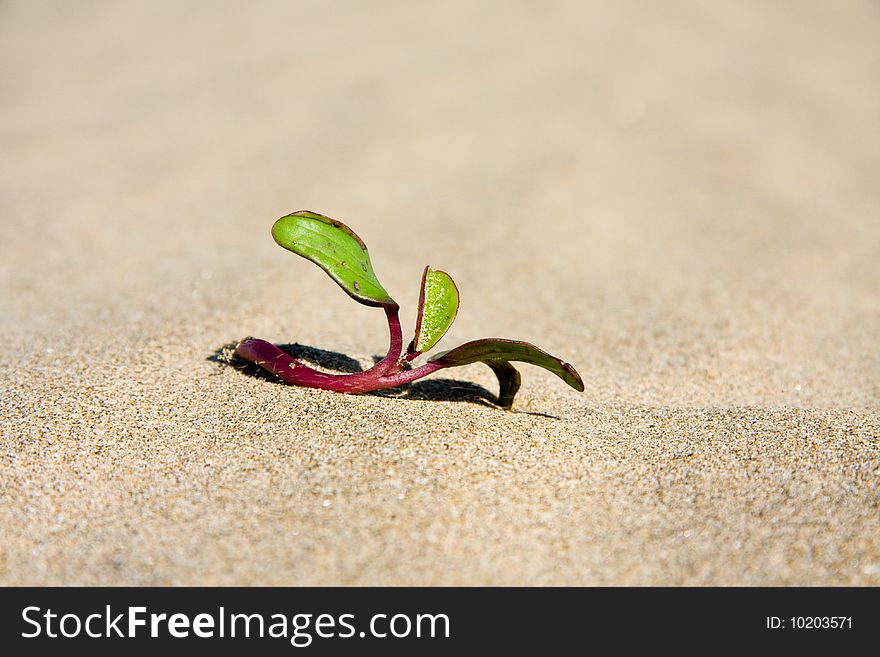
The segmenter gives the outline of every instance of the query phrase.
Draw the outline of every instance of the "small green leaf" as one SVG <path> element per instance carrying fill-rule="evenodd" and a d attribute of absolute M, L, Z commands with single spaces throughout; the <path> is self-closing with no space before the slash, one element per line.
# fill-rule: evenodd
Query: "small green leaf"
<path fill-rule="evenodd" d="M 273 238 L 281 246 L 317 264 L 351 297 L 365 305 L 398 308 L 397 304 L 384 289 L 374 273 L 366 245 L 355 232 L 341 222 L 310 211 L 302 210 L 278 219 L 272 227 Z"/>
<path fill-rule="evenodd" d="M 422 353 L 428 351 L 441 339 L 453 322 L 457 314 L 459 303 L 459 292 L 452 278 L 447 273 L 440 270 L 435 270 L 427 266 L 424 271 L 422 279 L 417 320 L 414 338 L 409 348 L 410 353 Z"/>
<path fill-rule="evenodd" d="M 431 362 L 437 362 L 447 367 L 466 365 L 477 362 L 504 361 L 521 361 L 542 367 L 552 372 L 578 391 L 584 391 L 584 385 L 580 376 L 571 365 L 527 342 L 495 338 L 491 338 L 469 342 L 431 358 Z"/>

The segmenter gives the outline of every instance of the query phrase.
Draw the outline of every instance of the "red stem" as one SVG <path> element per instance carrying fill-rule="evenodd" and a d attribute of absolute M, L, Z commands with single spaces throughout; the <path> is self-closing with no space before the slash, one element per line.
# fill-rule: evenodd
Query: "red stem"
<path fill-rule="evenodd" d="M 290 384 L 333 390 L 337 392 L 358 393 L 398 386 L 421 378 L 444 367 L 439 363 L 431 362 L 414 369 L 402 371 L 395 371 L 388 375 L 383 375 L 378 368 L 379 363 L 368 371 L 351 374 L 329 374 L 318 371 L 294 359 L 273 344 L 256 338 L 250 338 L 241 342 L 236 349 L 236 353 L 244 359 L 254 363 Z"/>
<path fill-rule="evenodd" d="M 415 380 L 442 368 L 442 366 L 434 363 L 429 363 L 415 369 L 403 370 L 404 365 L 409 359 L 402 359 L 403 339 L 397 306 L 385 307 L 390 336 L 390 342 L 388 354 L 367 371 L 351 374 L 330 374 L 318 371 L 293 358 L 273 344 L 256 338 L 249 338 L 241 342 L 236 349 L 236 353 L 242 358 L 254 363 L 290 384 L 334 390 L 340 392 L 358 393 L 400 385 Z"/>
<path fill-rule="evenodd" d="M 403 339 L 402 330 L 399 318 L 399 308 L 396 306 L 390 307 L 386 306 L 385 309 L 390 335 L 390 343 L 387 355 L 364 373 L 373 373 L 381 376 L 394 369 L 400 369 L 399 362 L 403 347 Z"/>

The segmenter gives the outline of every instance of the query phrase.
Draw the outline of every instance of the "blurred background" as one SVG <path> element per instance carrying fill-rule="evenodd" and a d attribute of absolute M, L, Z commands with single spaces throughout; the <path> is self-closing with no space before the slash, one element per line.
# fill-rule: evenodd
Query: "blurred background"
<path fill-rule="evenodd" d="M 301 317 L 303 307 L 319 300 L 342 327 L 335 348 L 363 350 L 362 340 L 382 340 L 382 319 L 358 307 L 267 239 L 273 219 L 306 207 L 348 222 L 367 240 L 378 274 L 411 316 L 424 263 L 450 270 L 463 292 L 463 308 L 448 341 L 494 334 L 543 341 L 598 373 L 593 382 L 610 395 L 724 402 L 876 403 L 880 211 L 880 10 L 875 2 L 828 3 L 580 2 L 254 2 L 4 2 L 0 7 L 1 232 L 4 329 L 70 321 L 71 308 L 87 308 L 128 330 L 205 329 L 225 319 L 245 332 L 269 331 L 274 339 L 321 339 L 321 328 Z M 213 333 L 205 346 L 242 336 Z"/>

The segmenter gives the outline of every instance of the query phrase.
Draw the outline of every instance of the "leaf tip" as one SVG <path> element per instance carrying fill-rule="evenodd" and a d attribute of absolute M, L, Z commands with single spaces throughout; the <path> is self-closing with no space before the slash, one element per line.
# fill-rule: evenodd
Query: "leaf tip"
<path fill-rule="evenodd" d="M 579 392 L 583 392 L 585 388 L 583 380 L 574 367 L 569 362 L 563 362 L 562 367 L 568 374 L 571 378 L 571 380 L 565 380 L 573 388 Z"/>

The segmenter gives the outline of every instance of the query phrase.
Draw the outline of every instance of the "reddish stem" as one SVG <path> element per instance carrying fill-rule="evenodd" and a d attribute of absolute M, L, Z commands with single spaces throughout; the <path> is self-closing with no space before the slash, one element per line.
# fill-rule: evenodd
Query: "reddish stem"
<path fill-rule="evenodd" d="M 364 373 L 374 373 L 378 375 L 383 375 L 392 370 L 400 368 L 399 362 L 403 347 L 403 339 L 402 330 L 399 318 L 399 308 L 396 306 L 390 307 L 386 306 L 385 309 L 390 335 L 390 343 L 387 355 Z"/>
<path fill-rule="evenodd" d="M 402 358 L 403 339 L 397 306 L 385 307 L 390 336 L 390 342 L 388 354 L 367 371 L 351 374 L 330 374 L 318 371 L 293 358 L 272 343 L 257 338 L 247 338 L 236 347 L 236 353 L 242 358 L 254 363 L 290 384 L 333 390 L 339 392 L 357 393 L 401 385 L 415 380 L 444 367 L 435 363 L 428 363 L 418 368 L 407 370 L 402 369 L 409 358 Z"/>
<path fill-rule="evenodd" d="M 390 369 L 386 366 L 380 369 L 376 366 L 367 371 L 351 374 L 330 374 L 318 371 L 294 359 L 272 343 L 257 338 L 248 338 L 240 343 L 235 350 L 238 355 L 272 373 L 289 384 L 319 388 L 348 393 L 360 393 L 402 385 L 423 377 L 444 367 L 440 363 L 431 362 L 414 369 L 402 371 L 396 371 L 384 376 L 381 371 Z M 396 357 L 392 362 L 393 367 L 396 363 Z"/>

